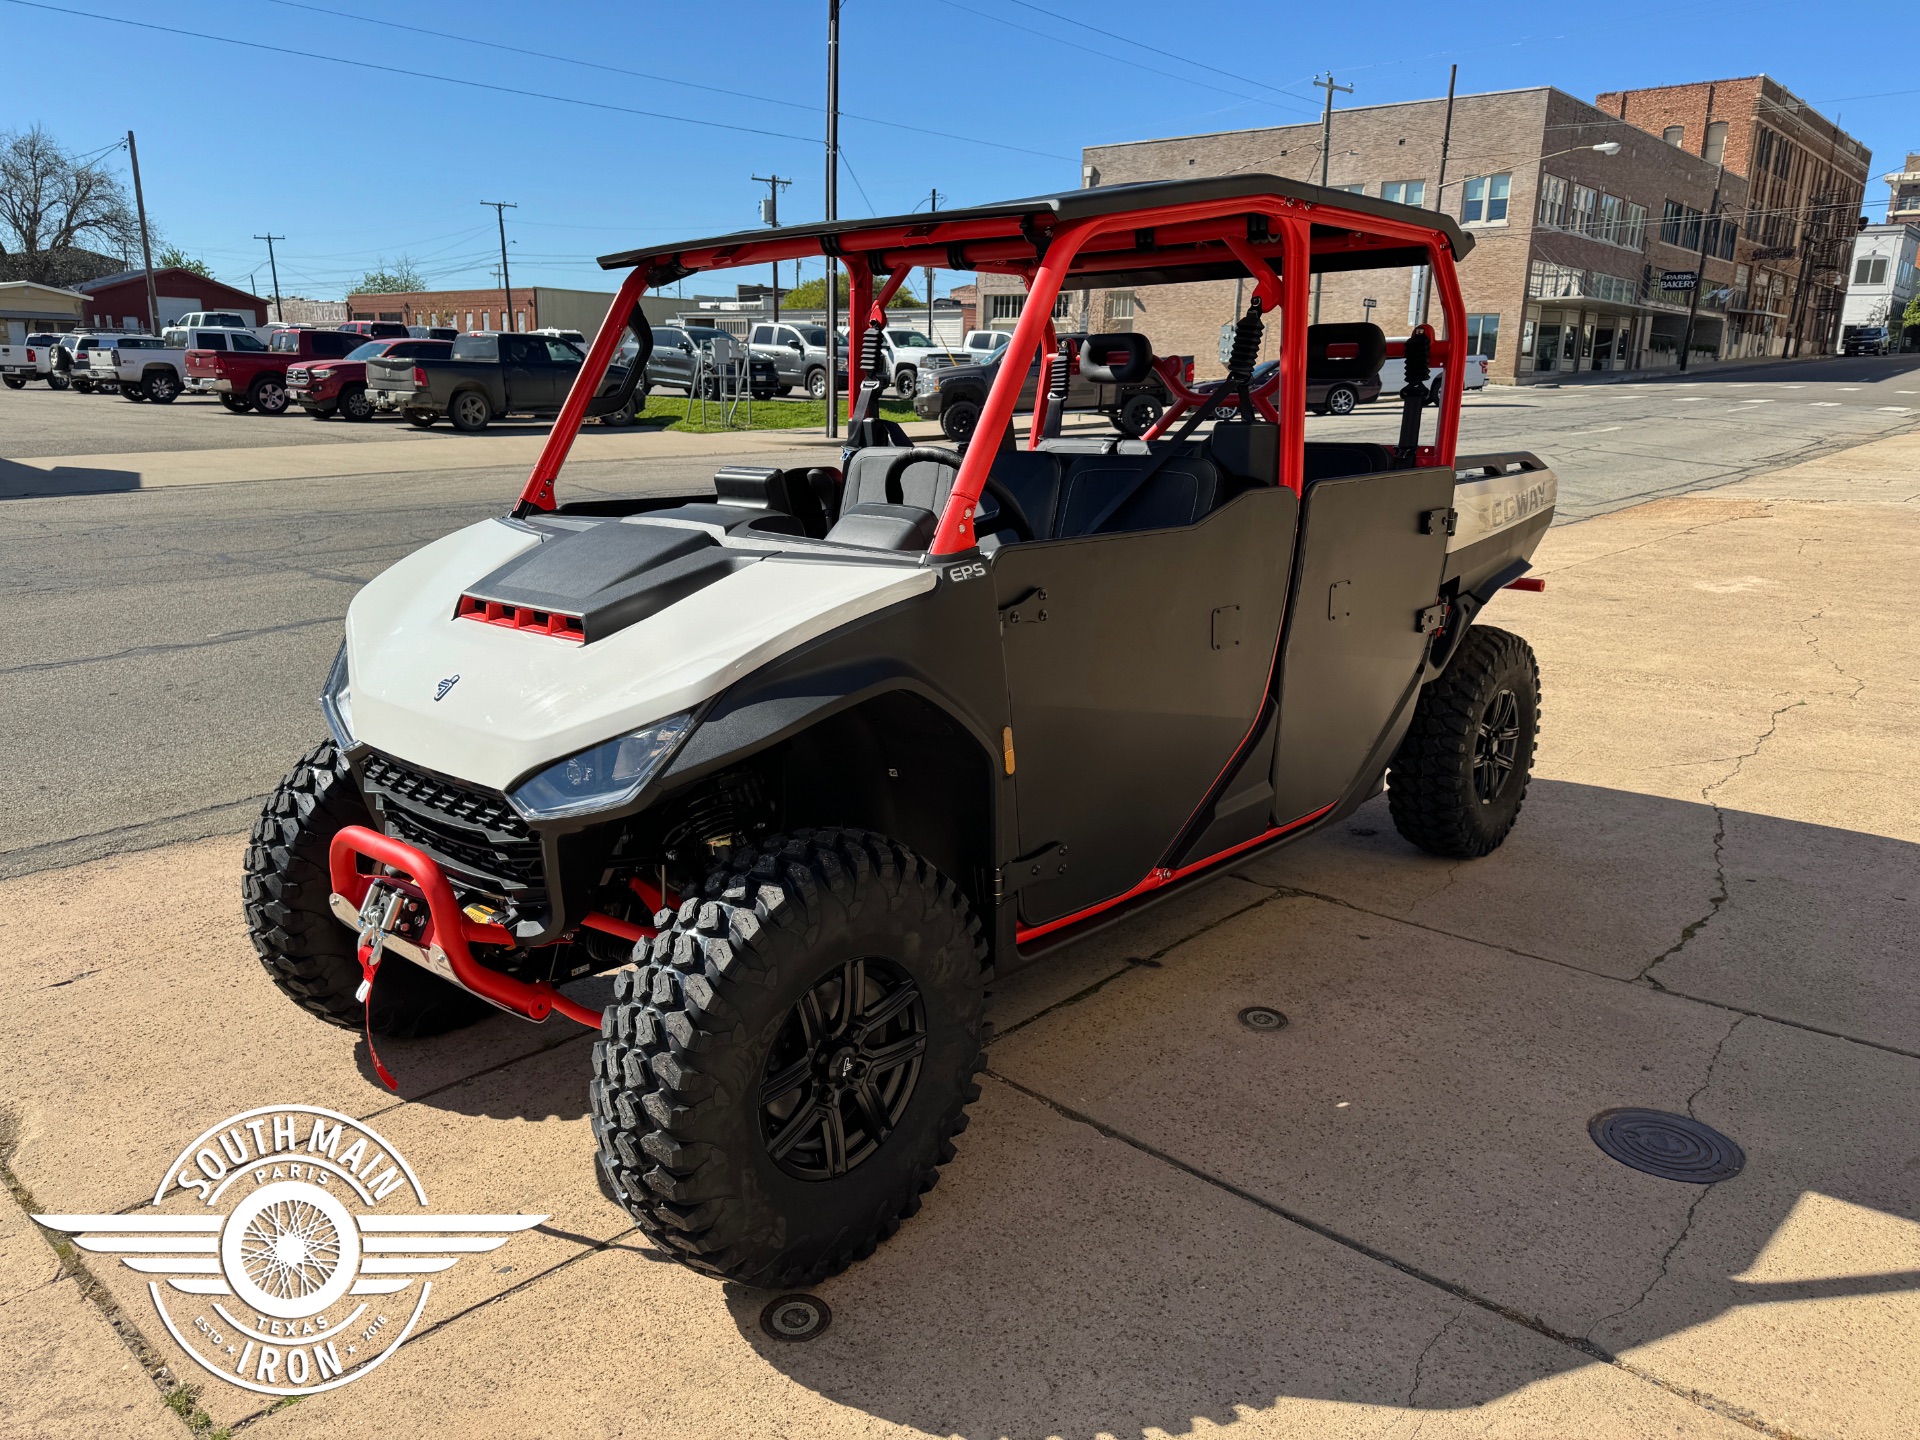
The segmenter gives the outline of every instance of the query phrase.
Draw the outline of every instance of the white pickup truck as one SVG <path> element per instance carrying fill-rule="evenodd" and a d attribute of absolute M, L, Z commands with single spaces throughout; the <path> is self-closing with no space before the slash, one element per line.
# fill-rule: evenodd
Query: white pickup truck
<path fill-rule="evenodd" d="M 51 388 L 64 389 L 67 382 L 64 374 L 56 376 L 53 365 L 54 349 L 59 336 L 52 332 L 27 334 L 21 342 L 13 344 L 0 344 L 0 380 L 7 388 L 19 390 L 32 380 L 46 380 Z"/>
<path fill-rule="evenodd" d="M 889 325 L 882 329 L 882 347 L 887 373 L 898 396 L 911 401 L 916 393 L 918 375 L 922 369 L 938 369 L 953 365 L 971 363 L 975 359 L 963 350 L 937 345 L 921 331 L 909 327 Z"/>
<path fill-rule="evenodd" d="M 169 346 L 166 340 L 149 335 L 119 335 L 101 337 L 99 345 L 84 354 L 88 375 L 95 389 L 108 390 L 117 385 L 122 396 L 133 401 L 149 400 L 163 404 L 171 403 L 185 388 L 184 347 Z"/>

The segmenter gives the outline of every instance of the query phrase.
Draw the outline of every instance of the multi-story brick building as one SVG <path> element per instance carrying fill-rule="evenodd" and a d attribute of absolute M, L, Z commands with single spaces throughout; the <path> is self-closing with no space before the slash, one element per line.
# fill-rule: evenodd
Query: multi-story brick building
<path fill-rule="evenodd" d="M 1748 209 L 1745 178 L 1551 86 L 1457 97 L 1444 183 L 1440 169 L 1446 105 L 1441 99 L 1336 111 L 1328 167 L 1329 185 L 1449 212 L 1474 236 L 1475 247 L 1460 267 L 1472 352 L 1487 356 L 1494 380 L 1523 383 L 1573 371 L 1675 367 L 1690 332 L 1693 360 L 1781 354 L 1793 275 L 1787 264 L 1751 265 L 1739 221 Z M 1251 171 L 1318 181 L 1321 126 L 1309 123 L 1086 148 L 1082 174 L 1087 185 Z M 1219 373 L 1219 333 L 1236 312 L 1236 286 L 1217 283 L 1063 296 L 1057 313 L 1063 326 L 1096 330 L 1136 328 L 1151 336 L 1160 353 L 1194 353 L 1201 373 Z M 1391 335 L 1404 335 L 1420 314 L 1426 276 L 1413 270 L 1325 276 L 1320 290 L 1322 320 L 1372 319 Z M 1012 325 L 1024 301 L 1016 278 L 981 276 L 981 324 Z"/>
<path fill-rule="evenodd" d="M 523 332 L 543 328 L 578 329 L 591 334 L 599 325 L 613 299 L 612 292 L 583 291 L 541 286 L 513 286 L 511 312 L 509 316 L 501 288 L 426 292 L 350 294 L 346 302 L 349 320 L 394 320 L 409 324 L 452 327 L 466 331 L 513 330 Z"/>
<path fill-rule="evenodd" d="M 1909 152 L 1902 169 L 1881 177 L 1890 187 L 1886 218 L 1887 223 L 1909 223 L 1920 221 L 1920 153 Z"/>
<path fill-rule="evenodd" d="M 1743 238 L 1752 245 L 1752 263 L 1786 272 L 1790 305 L 1783 327 L 1791 354 L 1829 352 L 1837 342 L 1853 235 L 1865 221 L 1862 211 L 1871 158 L 1869 149 L 1770 77 L 1756 76 L 1605 93 L 1596 98 L 1597 106 L 1747 180 L 1746 206 L 1740 214 Z"/>

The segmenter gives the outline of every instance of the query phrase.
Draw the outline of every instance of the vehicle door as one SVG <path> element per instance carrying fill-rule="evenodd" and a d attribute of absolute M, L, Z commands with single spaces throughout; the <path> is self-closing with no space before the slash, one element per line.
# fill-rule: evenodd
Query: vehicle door
<path fill-rule="evenodd" d="M 544 343 L 537 338 L 501 332 L 495 338 L 499 369 L 500 399 L 504 410 L 511 411 L 544 410 L 551 404 L 550 364 Z"/>
<path fill-rule="evenodd" d="M 564 402 L 584 359 L 581 351 L 568 341 L 558 337 L 546 337 L 537 342 L 545 351 L 545 380 L 548 398 L 542 408 L 558 409 Z M 602 393 L 608 388 L 608 383 L 603 380 Z"/>
<path fill-rule="evenodd" d="M 798 331 L 784 325 L 775 328 L 775 345 L 769 356 L 774 360 L 777 379 L 781 385 L 801 385 L 804 381 L 806 346 Z"/>
<path fill-rule="evenodd" d="M 992 560 L 1012 724 L 1007 744 L 1016 793 L 1021 863 L 1007 872 L 1024 926 L 1055 922 L 1122 895 L 1160 869 L 1213 853 L 1195 850 L 1196 836 L 1214 834 L 1210 793 L 1239 757 L 1258 747 L 1291 559 L 1296 508 L 1293 492 L 1269 483 L 1218 505 L 1222 476 L 1209 461 L 1177 460 L 1163 467 L 1094 535 L 1062 533 L 1093 521 L 1154 456 L 1044 455 L 1062 469 L 1053 538 L 1002 546 Z M 1266 752 L 1260 753 L 1234 836 L 1263 834 L 1270 822 Z M 1044 463 L 1041 456 L 1019 456 L 1020 467 Z"/>
<path fill-rule="evenodd" d="M 663 384 L 683 389 L 691 385 L 692 365 L 692 345 L 684 331 L 677 328 L 662 328 L 655 333 L 655 346 L 647 366 L 650 383 L 657 385 Z"/>

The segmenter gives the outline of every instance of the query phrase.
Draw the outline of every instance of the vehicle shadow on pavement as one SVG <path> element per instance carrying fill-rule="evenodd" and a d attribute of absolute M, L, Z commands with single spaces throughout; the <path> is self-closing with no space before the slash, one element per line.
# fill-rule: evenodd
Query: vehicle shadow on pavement
<path fill-rule="evenodd" d="M 829 1400 L 932 1433 L 1016 1439 L 1181 1432 L 1314 1402 L 1408 1410 L 1537 1405 L 1549 1380 L 1557 1412 L 1615 1416 L 1612 1433 L 1741 1434 L 1721 1417 L 1737 1411 L 1787 1429 L 1879 1433 L 1911 1403 L 1920 1284 L 1920 985 L 1908 949 L 1920 847 L 1902 840 L 1593 786 L 1536 780 L 1520 827 L 1496 855 L 1466 865 L 1416 855 L 1395 836 L 1380 799 L 1324 835 L 1242 869 L 1269 896 L 1170 945 L 1129 947 L 1119 926 L 1069 1002 L 1023 1008 L 1017 979 L 1000 987 L 1001 1026 L 973 1123 L 922 1212 L 870 1259 L 817 1288 L 836 1314 L 830 1330 L 806 1345 L 769 1339 L 759 1321 L 770 1292 L 730 1287 L 727 1304 L 741 1335 L 770 1366 Z M 1656 1179 L 1606 1157 L 1586 1132 L 1596 1112 L 1633 1104 L 1696 1116 L 1745 1147 L 1745 1171 L 1711 1187 Z M 1255 1003 L 1284 1010 L 1287 1028 L 1258 1035 L 1235 1018 Z"/>
<path fill-rule="evenodd" d="M 84 494 L 132 491 L 141 488 L 142 475 L 136 471 L 56 465 L 48 469 L 0 458 L 0 499 L 57 497 Z"/>

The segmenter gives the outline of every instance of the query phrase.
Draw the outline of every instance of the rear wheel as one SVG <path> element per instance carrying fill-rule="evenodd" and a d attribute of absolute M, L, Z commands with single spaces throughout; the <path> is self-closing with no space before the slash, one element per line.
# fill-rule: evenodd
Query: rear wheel
<path fill-rule="evenodd" d="M 119 387 L 119 392 L 124 399 L 134 402 L 143 402 L 149 399 L 144 387 L 140 382 L 122 382 Z"/>
<path fill-rule="evenodd" d="M 243 869 L 242 894 L 248 927 L 257 954 L 275 985 L 301 1008 L 334 1025 L 394 1036 L 429 1036 L 470 1025 L 493 1011 L 489 1003 L 394 955 L 379 966 L 367 1008 L 354 997 L 362 980 L 355 935 L 332 914 L 328 849 L 334 835 L 347 825 L 373 823 L 334 743 L 327 740 L 306 754 L 282 781 L 255 822 Z"/>
<path fill-rule="evenodd" d="M 1499 846 L 1515 823 L 1528 787 L 1538 727 L 1539 693 L 1538 667 L 1530 647 L 1521 637 L 1496 628 L 1477 625 L 1468 632 L 1444 673 L 1421 691 L 1412 723 L 1388 768 L 1389 808 L 1401 836 L 1430 853 L 1457 858 L 1481 857 Z"/>
<path fill-rule="evenodd" d="M 148 399 L 156 403 L 165 404 L 172 403 L 180 394 L 181 386 L 177 376 L 170 371 L 155 371 L 144 379 L 145 392 Z"/>
<path fill-rule="evenodd" d="M 1352 385 L 1338 384 L 1329 389 L 1322 412 L 1337 415 L 1352 414 L 1358 403 L 1358 392 Z"/>
<path fill-rule="evenodd" d="M 245 413 L 250 407 L 250 401 L 245 397 L 223 392 L 218 394 L 218 398 L 221 404 L 233 414 Z"/>
<path fill-rule="evenodd" d="M 70 377 L 65 373 L 57 371 L 50 371 L 46 377 L 50 390 L 59 391 L 68 389 L 70 385 Z"/>
<path fill-rule="evenodd" d="M 10 389 L 19 390 L 24 388 L 26 381 L 23 377 L 11 374 L 0 377 L 0 382 Z"/>
<path fill-rule="evenodd" d="M 943 435 L 957 443 L 969 440 L 977 426 L 981 411 L 980 404 L 971 400 L 959 400 L 943 408 L 940 417 L 940 423 Z"/>
<path fill-rule="evenodd" d="M 485 429 L 492 420 L 492 410 L 487 395 L 477 390 L 466 390 L 455 395 L 448 407 L 448 416 L 454 428 L 464 433 L 475 433 Z"/>
<path fill-rule="evenodd" d="M 413 425 L 420 428 L 431 428 L 435 423 L 438 417 L 436 413 L 430 410 L 410 409 L 405 412 L 405 418 Z"/>
<path fill-rule="evenodd" d="M 351 384 L 342 389 L 335 408 L 338 414 L 347 421 L 359 422 L 368 421 L 373 417 L 374 409 L 364 385 Z"/>
<path fill-rule="evenodd" d="M 915 1212 L 964 1127 L 984 1043 L 981 926 L 953 883 L 905 847 L 867 831 L 827 829 L 768 839 L 722 863 L 700 896 L 656 917 L 662 933 L 635 949 L 639 969 L 620 973 L 595 1054 L 590 1099 L 600 1161 L 622 1203 L 654 1241 L 694 1268 L 758 1286 L 808 1285 L 864 1257 Z"/>
<path fill-rule="evenodd" d="M 269 375 L 257 378 L 250 387 L 248 394 L 249 403 L 260 415 L 274 416 L 283 414 L 289 406 L 290 396 L 283 378 Z"/>

